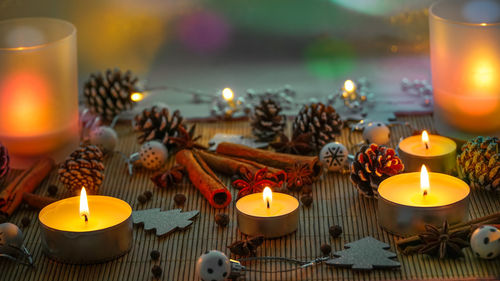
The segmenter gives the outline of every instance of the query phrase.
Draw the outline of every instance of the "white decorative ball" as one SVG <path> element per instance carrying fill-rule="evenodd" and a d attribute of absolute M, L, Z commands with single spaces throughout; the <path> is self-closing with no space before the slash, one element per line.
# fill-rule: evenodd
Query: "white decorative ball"
<path fill-rule="evenodd" d="M 374 143 L 378 145 L 384 145 L 390 142 L 390 129 L 384 123 L 378 122 L 369 122 L 363 131 L 363 138 L 369 143 Z"/>
<path fill-rule="evenodd" d="M 474 231 L 471 236 L 470 245 L 474 254 L 478 257 L 485 259 L 492 259 L 500 255 L 500 230 L 492 226 L 487 225 L 483 225 Z"/>
<path fill-rule="evenodd" d="M 101 126 L 92 130 L 89 135 L 90 143 L 96 146 L 104 153 L 112 152 L 115 148 L 118 141 L 118 136 L 115 130 L 110 127 L 106 126 Z"/>
<path fill-rule="evenodd" d="M 162 167 L 166 163 L 168 156 L 168 151 L 164 144 L 158 141 L 150 141 L 143 144 L 140 149 L 139 154 L 140 160 L 140 164 L 144 167 L 151 170 L 156 170 Z"/>
<path fill-rule="evenodd" d="M 325 145 L 321 150 L 319 156 L 321 162 L 327 167 L 329 171 L 340 171 L 346 162 L 348 155 L 348 151 L 346 147 L 342 144 L 338 142 L 332 142 Z"/>
<path fill-rule="evenodd" d="M 219 251 L 212 250 L 205 253 L 198 258 L 196 268 L 197 275 L 204 281 L 221 281 L 225 280 L 230 274 L 231 269 L 231 265 L 229 260 L 225 254 Z"/>

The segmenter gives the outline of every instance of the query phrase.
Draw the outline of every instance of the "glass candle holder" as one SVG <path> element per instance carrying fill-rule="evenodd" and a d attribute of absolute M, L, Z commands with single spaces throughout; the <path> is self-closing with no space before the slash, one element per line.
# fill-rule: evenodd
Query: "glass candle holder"
<path fill-rule="evenodd" d="M 67 156 L 78 144 L 78 93 L 76 39 L 76 29 L 72 24 L 62 20 L 47 18 L 19 18 L 0 22 L 0 140 L 7 148 L 11 157 L 11 164 L 13 168 L 25 168 L 40 157 L 49 156 L 58 161 Z"/>
<path fill-rule="evenodd" d="M 430 32 L 430 49 L 432 76 L 435 103 L 434 116 L 436 125 L 441 134 L 447 135 L 460 139 L 465 139 L 473 135 L 500 135 L 500 0 L 478 0 L 474 1 L 464 0 L 448 0 L 434 3 L 429 10 Z"/>

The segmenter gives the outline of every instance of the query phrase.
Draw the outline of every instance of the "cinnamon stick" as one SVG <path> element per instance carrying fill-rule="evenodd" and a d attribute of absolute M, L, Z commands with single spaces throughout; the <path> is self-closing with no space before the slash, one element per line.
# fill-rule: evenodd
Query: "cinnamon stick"
<path fill-rule="evenodd" d="M 231 201 L 231 194 L 223 183 L 208 166 L 203 159 L 195 151 L 184 149 L 176 153 L 176 162 L 185 167 L 189 178 L 192 184 L 198 189 L 214 208 L 225 208 Z"/>
<path fill-rule="evenodd" d="M 281 153 L 274 152 L 266 150 L 252 148 L 244 145 L 225 142 L 218 144 L 216 151 L 217 153 L 234 157 L 250 160 L 269 166 L 285 170 L 293 167 L 297 162 L 308 163 L 314 174 L 314 178 L 317 178 L 322 172 L 322 165 L 317 156 L 304 156 Z"/>
<path fill-rule="evenodd" d="M 231 176 L 237 174 L 241 174 L 245 170 L 249 171 L 253 174 L 262 169 L 267 167 L 270 172 L 284 177 L 278 180 L 285 182 L 285 173 L 279 173 L 283 170 L 264 165 L 250 160 L 238 158 L 233 157 L 209 152 L 200 150 L 197 152 L 210 167 L 214 170 L 223 174 Z"/>
<path fill-rule="evenodd" d="M 13 214 L 13 213 L 21 203 L 23 198 L 23 193 L 32 193 L 50 172 L 53 168 L 55 164 L 53 160 L 49 158 L 42 158 L 36 162 L 28 169 L 24 171 L 11 182 L 0 194 L 0 212 L 9 216 Z"/>
<path fill-rule="evenodd" d="M 469 221 L 450 226 L 450 232 L 455 232 L 469 229 L 473 230 L 476 227 L 483 224 L 493 224 L 500 223 L 500 212 L 496 213 L 474 219 Z M 406 254 L 410 254 L 414 252 L 412 249 L 417 248 L 422 242 L 417 234 L 400 240 L 396 242 L 397 248 L 402 252 Z"/>
<path fill-rule="evenodd" d="M 50 197 L 49 197 L 38 195 L 31 193 L 24 193 L 22 197 L 23 201 L 27 203 L 30 207 L 32 207 L 36 209 L 41 209 L 50 204 L 58 200 L 55 199 Z"/>

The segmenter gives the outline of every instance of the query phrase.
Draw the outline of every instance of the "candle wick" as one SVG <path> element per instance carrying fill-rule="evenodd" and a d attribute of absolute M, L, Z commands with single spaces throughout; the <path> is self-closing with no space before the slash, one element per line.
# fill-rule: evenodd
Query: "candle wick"
<path fill-rule="evenodd" d="M 423 193 L 424 196 L 426 196 L 428 192 L 426 191 L 428 190 L 424 190 Z"/>
<path fill-rule="evenodd" d="M 425 142 L 425 148 L 428 149 L 429 149 L 429 146 L 427 142 Z"/>
<path fill-rule="evenodd" d="M 269 200 L 265 200 L 267 201 L 267 208 L 269 209 L 270 208 L 270 204 Z"/>
<path fill-rule="evenodd" d="M 88 216 L 85 214 L 83 214 L 85 222 L 88 222 Z"/>

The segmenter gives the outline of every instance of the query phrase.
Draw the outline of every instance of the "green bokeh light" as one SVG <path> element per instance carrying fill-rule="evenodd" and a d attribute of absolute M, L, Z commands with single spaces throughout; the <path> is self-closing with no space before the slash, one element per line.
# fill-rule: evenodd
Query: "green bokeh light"
<path fill-rule="evenodd" d="M 314 42 L 313 42 L 306 48 L 305 53 L 306 67 L 312 74 L 321 77 L 333 77 L 344 76 L 355 68 L 356 62 L 356 53 L 353 47 L 348 42 L 327 38 L 321 38 Z"/>

